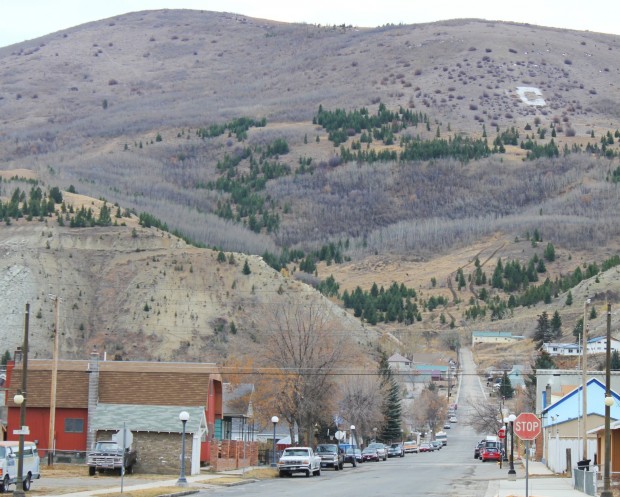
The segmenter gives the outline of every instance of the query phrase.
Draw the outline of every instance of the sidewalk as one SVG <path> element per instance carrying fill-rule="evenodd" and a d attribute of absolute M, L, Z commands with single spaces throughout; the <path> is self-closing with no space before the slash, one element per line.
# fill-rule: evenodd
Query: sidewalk
<path fill-rule="evenodd" d="M 559 477 L 553 474 L 543 463 L 531 461 L 529 462 L 528 497 L 586 497 L 586 494 L 578 490 L 573 489 L 573 478 Z M 490 482 L 485 497 L 525 497 L 526 493 L 525 464 L 524 460 L 515 465 L 517 476 L 516 480 L 498 480 Z"/>
<path fill-rule="evenodd" d="M 175 487 L 178 489 L 173 493 L 176 496 L 192 494 L 197 492 L 209 484 L 208 480 L 213 480 L 233 476 L 242 476 L 243 470 L 235 470 L 216 473 L 206 473 L 186 477 L 188 483 L 188 487 L 176 487 L 178 478 L 145 481 L 144 483 L 138 483 L 132 482 L 124 485 L 124 492 L 161 487 Z M 120 480 L 115 486 L 109 486 L 83 491 L 67 493 L 48 493 L 38 497 L 93 497 L 101 494 L 120 493 Z M 248 478 L 247 482 L 252 482 L 253 480 Z"/>

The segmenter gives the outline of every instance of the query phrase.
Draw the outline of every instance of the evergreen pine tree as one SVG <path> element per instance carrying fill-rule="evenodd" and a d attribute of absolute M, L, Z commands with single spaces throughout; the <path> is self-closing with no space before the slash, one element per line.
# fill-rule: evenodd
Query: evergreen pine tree
<path fill-rule="evenodd" d="M 382 429 L 381 436 L 384 442 L 397 441 L 401 440 L 401 414 L 402 410 L 401 403 L 400 389 L 396 380 L 393 376 L 387 360 L 387 355 L 383 352 L 379 366 L 379 373 L 384 394 L 384 400 L 382 410 L 385 419 L 385 423 Z"/>
<path fill-rule="evenodd" d="M 246 258 L 242 271 L 244 275 L 248 275 L 251 274 L 251 270 L 248 263 L 248 261 Z"/>
<path fill-rule="evenodd" d="M 5 366 L 11 358 L 11 354 L 9 350 L 6 350 L 2 356 L 0 360 L 0 365 L 1 365 Z"/>
<path fill-rule="evenodd" d="M 565 303 L 567 306 L 571 306 L 573 302 L 572 292 L 569 289 Z"/>
<path fill-rule="evenodd" d="M 610 368 L 610 369 L 615 371 L 620 370 L 620 353 L 616 350 L 614 350 L 611 355 Z"/>
<path fill-rule="evenodd" d="M 500 385 L 499 392 L 502 397 L 506 399 L 509 399 L 513 397 L 514 391 L 513 387 L 511 386 L 511 382 L 506 371 L 505 370 Z"/>
<path fill-rule="evenodd" d="M 562 336 L 562 321 L 558 311 L 556 310 L 554 313 L 550 323 L 552 336 L 557 339 L 558 338 Z"/>
<path fill-rule="evenodd" d="M 574 328 L 573 329 L 573 335 L 577 338 L 581 337 L 583 332 L 583 317 L 577 321 L 577 322 Z"/>
<path fill-rule="evenodd" d="M 547 313 L 544 310 L 538 318 L 538 322 L 533 338 L 536 343 L 536 347 L 539 348 L 545 343 L 550 342 L 552 337 L 551 334 L 551 329 Z"/>

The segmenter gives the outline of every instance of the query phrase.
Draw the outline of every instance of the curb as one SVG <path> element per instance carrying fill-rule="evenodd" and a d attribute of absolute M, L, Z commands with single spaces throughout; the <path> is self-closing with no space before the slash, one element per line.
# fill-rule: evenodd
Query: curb
<path fill-rule="evenodd" d="M 180 497 L 197 493 L 201 490 L 190 490 L 172 493 L 164 494 L 159 495 L 158 497 Z"/>

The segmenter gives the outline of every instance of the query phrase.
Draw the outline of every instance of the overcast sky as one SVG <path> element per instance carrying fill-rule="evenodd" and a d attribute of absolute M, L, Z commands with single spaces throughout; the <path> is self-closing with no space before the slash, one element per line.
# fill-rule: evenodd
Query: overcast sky
<path fill-rule="evenodd" d="M 289 22 L 302 22 L 327 25 L 342 24 L 364 27 L 373 27 L 389 23 L 398 24 L 411 24 L 458 18 L 477 18 L 521 22 L 546 26 L 620 34 L 620 0 L 520 0 L 516 1 L 488 0 L 314 0 L 307 1 L 277 0 L 0 0 L 0 47 L 45 35 L 63 29 L 129 12 L 167 8 L 174 9 L 180 8 L 238 13 L 253 17 Z"/>

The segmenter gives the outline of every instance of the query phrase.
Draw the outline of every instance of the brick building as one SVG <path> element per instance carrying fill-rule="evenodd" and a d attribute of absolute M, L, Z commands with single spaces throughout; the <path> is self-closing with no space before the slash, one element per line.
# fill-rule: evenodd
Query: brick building
<path fill-rule="evenodd" d="M 191 474 L 198 474 L 201 463 L 209 462 L 216 420 L 222 419 L 222 383 L 218 368 L 213 363 L 177 363 L 122 361 L 100 361 L 97 353 L 92 353 L 90 360 L 58 360 L 54 433 L 55 451 L 86 452 L 96 439 L 107 439 L 124 426 L 133 433 L 133 445 L 138 451 L 138 462 L 134 470 L 144 472 L 173 473 L 178 470 L 181 445 L 180 440 L 182 429 L 179 413 L 186 410 L 191 416 L 186 425 L 186 456 Z M 32 359 L 28 361 L 26 425 L 30 428 L 29 440 L 36 440 L 42 453 L 50 449 L 49 435 L 52 373 L 53 361 Z M 7 370 L 8 439 L 18 439 L 12 432 L 19 424 L 19 407 L 13 403 L 13 397 L 22 385 L 22 363 L 10 361 Z"/>

